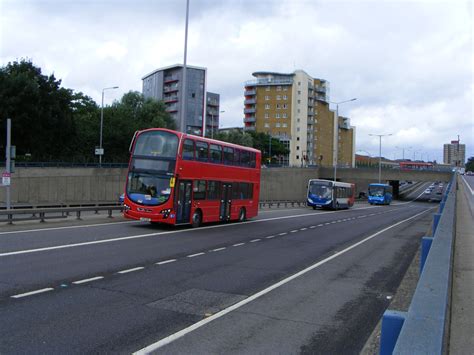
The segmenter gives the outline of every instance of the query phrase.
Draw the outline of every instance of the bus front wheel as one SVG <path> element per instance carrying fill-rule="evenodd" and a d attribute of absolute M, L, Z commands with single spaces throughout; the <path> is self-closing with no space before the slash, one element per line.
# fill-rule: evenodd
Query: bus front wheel
<path fill-rule="evenodd" d="M 245 208 L 242 207 L 240 210 L 239 215 L 239 222 L 242 222 L 246 220 L 246 212 Z"/>
<path fill-rule="evenodd" d="M 199 227 L 202 223 L 202 214 L 200 210 L 197 210 L 193 213 L 192 218 L 192 227 L 195 228 Z"/>

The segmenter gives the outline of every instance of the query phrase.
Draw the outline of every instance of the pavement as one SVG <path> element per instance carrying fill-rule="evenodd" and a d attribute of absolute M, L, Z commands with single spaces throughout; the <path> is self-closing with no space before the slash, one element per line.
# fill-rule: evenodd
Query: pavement
<path fill-rule="evenodd" d="M 456 218 L 456 235 L 454 249 L 454 260 L 452 282 L 451 317 L 449 345 L 449 353 L 454 354 L 471 354 L 474 348 L 474 302 L 474 192 L 474 176 L 460 176 L 458 182 L 459 191 L 457 195 Z"/>

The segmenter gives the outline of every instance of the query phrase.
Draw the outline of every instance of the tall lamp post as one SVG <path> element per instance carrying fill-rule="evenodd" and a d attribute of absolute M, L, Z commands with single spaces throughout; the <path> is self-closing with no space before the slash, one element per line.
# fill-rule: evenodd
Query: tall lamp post
<path fill-rule="evenodd" d="M 412 147 L 411 146 L 406 148 L 404 147 L 400 147 L 396 146 L 395 148 L 397 149 L 401 149 L 402 151 L 402 160 L 405 160 L 405 150 L 407 150 L 407 151 L 412 149 Z"/>
<path fill-rule="evenodd" d="M 393 134 L 389 133 L 391 134 L 369 134 L 369 136 L 375 136 L 379 137 L 379 169 L 378 178 L 378 182 L 381 183 L 381 145 L 382 137 L 386 136 L 390 136 Z"/>
<path fill-rule="evenodd" d="M 335 104 L 336 104 L 336 116 L 334 124 L 333 156 L 334 172 L 334 182 L 336 181 L 336 177 L 338 160 L 338 138 L 339 134 L 338 127 L 339 129 L 339 124 L 338 117 L 339 119 L 338 110 L 338 106 L 341 104 L 357 100 L 357 98 L 352 98 L 352 99 L 336 102 L 329 101 L 330 103 Z"/>
<path fill-rule="evenodd" d="M 104 92 L 107 90 L 118 89 L 119 87 L 117 86 L 113 86 L 115 87 L 110 87 L 104 88 L 102 89 L 102 93 L 101 112 L 100 129 L 100 133 L 99 152 L 99 167 L 101 167 L 102 161 L 103 150 L 102 146 L 103 138 L 103 118 L 104 98 Z"/>

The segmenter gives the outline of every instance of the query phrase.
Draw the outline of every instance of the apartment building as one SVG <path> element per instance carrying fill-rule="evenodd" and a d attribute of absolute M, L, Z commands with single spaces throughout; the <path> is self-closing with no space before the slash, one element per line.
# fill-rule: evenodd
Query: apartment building
<path fill-rule="evenodd" d="M 444 144 L 443 155 L 443 160 L 444 164 L 447 164 L 453 166 L 463 167 L 466 161 L 465 156 L 465 150 L 466 152 L 465 144 L 460 144 L 460 140 L 454 140 L 449 144 Z"/>
<path fill-rule="evenodd" d="M 309 165 L 332 166 L 336 160 L 335 155 L 336 149 L 338 153 L 337 165 L 354 166 L 354 145 L 355 141 L 354 128 L 350 126 L 348 118 L 339 117 L 337 137 L 335 129 L 337 116 L 329 107 L 329 84 L 326 80 L 313 78 L 301 69 L 291 73 L 259 72 L 252 73 L 256 79 L 245 82 L 244 95 L 244 130 L 268 133 L 286 145 L 290 152 L 287 157 L 277 157 L 279 161 L 286 165 L 293 166 L 305 166 Z M 336 136 L 338 140 L 338 150 L 334 145 Z"/>
<path fill-rule="evenodd" d="M 212 93 L 206 93 L 207 77 L 207 69 L 205 68 L 187 65 L 186 76 L 186 111 L 184 123 L 186 132 L 189 133 L 202 136 L 208 128 L 218 126 L 218 118 L 207 112 L 214 112 L 216 106 L 219 113 L 219 95 Z M 183 65 L 177 64 L 168 67 L 160 68 L 146 75 L 142 78 L 143 84 L 142 92 L 145 98 L 150 97 L 164 101 L 168 113 L 175 119 L 178 130 L 183 131 L 181 127 L 181 115 L 183 95 Z M 205 122 L 207 115 L 213 119 L 213 123 L 208 127 Z M 207 109 L 207 103 L 206 94 L 209 94 L 212 108 Z"/>
<path fill-rule="evenodd" d="M 207 92 L 206 99 L 207 104 L 206 107 L 206 131 L 205 136 L 213 138 L 214 134 L 218 132 L 219 128 L 219 124 L 220 104 L 220 95 L 216 93 Z"/>

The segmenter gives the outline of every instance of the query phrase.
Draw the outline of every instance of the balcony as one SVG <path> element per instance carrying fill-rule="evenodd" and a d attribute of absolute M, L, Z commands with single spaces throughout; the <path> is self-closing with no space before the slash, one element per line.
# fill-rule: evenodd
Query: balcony
<path fill-rule="evenodd" d="M 244 129 L 244 131 L 254 131 L 256 130 L 255 126 L 245 126 Z"/>
<path fill-rule="evenodd" d="M 256 104 L 256 99 L 254 98 L 250 99 L 248 99 L 244 100 L 244 104 Z"/>
<path fill-rule="evenodd" d="M 174 104 L 172 105 L 170 105 L 166 107 L 166 111 L 170 113 L 173 112 L 177 112 L 178 110 L 178 105 Z"/>
<path fill-rule="evenodd" d="M 256 118 L 254 117 L 245 117 L 244 119 L 244 123 L 254 123 L 256 122 Z"/>
<path fill-rule="evenodd" d="M 168 75 L 164 77 L 164 83 L 166 83 L 175 82 L 179 80 L 178 76 L 176 75 Z"/>
<path fill-rule="evenodd" d="M 315 90 L 318 92 L 326 94 L 327 90 L 327 87 L 324 85 L 315 85 Z"/>
<path fill-rule="evenodd" d="M 170 103 L 179 101 L 178 100 L 178 96 L 176 95 L 172 95 L 174 96 L 168 96 L 163 98 L 163 101 L 166 103 Z"/>
<path fill-rule="evenodd" d="M 268 78 L 261 78 L 259 79 L 246 81 L 245 84 L 247 86 L 259 86 L 280 85 L 292 85 L 293 83 L 293 78 L 289 78 L 285 79 L 281 78 L 282 79 Z"/>
<path fill-rule="evenodd" d="M 209 106 L 214 106 L 218 107 L 219 105 L 219 101 L 210 99 L 208 97 L 207 104 Z"/>
<path fill-rule="evenodd" d="M 169 86 L 165 86 L 163 90 L 166 93 L 173 92 L 177 92 L 178 90 L 178 85 L 173 85 Z"/>
<path fill-rule="evenodd" d="M 245 96 L 251 96 L 256 95 L 256 90 L 245 90 L 244 93 Z"/>
<path fill-rule="evenodd" d="M 246 108 L 248 109 L 244 109 L 244 113 L 246 114 L 255 113 L 256 111 L 256 109 L 254 108 Z"/>

